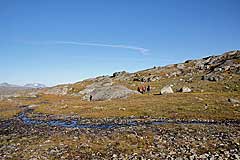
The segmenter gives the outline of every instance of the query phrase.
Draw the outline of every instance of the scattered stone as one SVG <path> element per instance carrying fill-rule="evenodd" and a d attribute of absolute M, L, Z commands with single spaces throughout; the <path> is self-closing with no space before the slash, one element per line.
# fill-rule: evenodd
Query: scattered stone
<path fill-rule="evenodd" d="M 166 86 L 162 88 L 160 92 L 161 95 L 174 93 L 171 87 L 172 86 Z"/>
<path fill-rule="evenodd" d="M 230 98 L 229 97 L 228 102 L 236 104 L 240 104 L 240 101 L 236 99 Z"/>
<path fill-rule="evenodd" d="M 236 130 L 240 129 L 238 124 L 233 126 L 229 125 L 229 121 L 224 124 L 217 121 L 203 121 L 201 125 L 198 120 L 186 121 L 163 119 L 159 119 L 159 122 L 169 121 L 170 125 L 155 124 L 157 119 L 148 117 L 129 117 L 97 118 L 98 119 L 76 117 L 73 122 L 70 117 L 60 117 L 56 115 L 46 115 L 34 113 L 34 120 L 29 123 L 30 121 L 24 118 L 27 124 L 23 124 L 23 121 L 16 117 L 5 121 L 0 121 L 0 135 L 2 143 L 0 150 L 0 159 L 19 159 L 16 157 L 21 157 L 21 159 L 110 159 L 193 159 L 239 159 L 239 144 L 235 139 L 240 136 Z M 54 125 L 59 122 L 59 124 L 65 127 L 55 127 L 50 125 L 40 124 L 34 125 L 32 122 L 36 121 L 41 118 L 44 123 L 51 119 Z M 81 125 L 85 125 L 93 128 L 71 128 L 71 123 Z M 115 124 L 122 126 L 114 128 L 103 127 L 105 124 L 111 126 Z M 129 152 L 129 147 L 134 148 L 135 151 Z M 93 125 L 99 125 L 101 128 L 94 128 Z M 65 119 L 66 123 L 62 120 L 58 121 L 58 119 Z M 74 142 L 70 146 L 68 142 Z M 154 125 L 148 125 L 154 122 Z M 190 121 L 190 124 L 185 123 Z"/>
<path fill-rule="evenodd" d="M 220 81 L 224 79 L 222 76 L 218 75 L 208 74 L 210 75 L 206 75 L 202 76 L 201 80 L 202 79 L 203 80 L 214 81 L 218 82 L 216 81 Z"/>
<path fill-rule="evenodd" d="M 182 71 L 179 70 L 171 73 L 169 73 L 170 78 L 171 77 L 174 76 L 178 76 L 182 74 Z"/>
<path fill-rule="evenodd" d="M 204 109 L 207 110 L 208 108 L 208 104 L 205 104 Z"/>
<path fill-rule="evenodd" d="M 67 109 L 68 107 L 67 103 L 66 105 L 59 107 L 62 109 Z"/>
<path fill-rule="evenodd" d="M 189 88 L 184 86 L 184 88 L 183 86 L 180 90 L 180 92 L 186 93 L 191 92 L 193 91 Z"/>
<path fill-rule="evenodd" d="M 178 69 L 183 70 L 185 67 L 185 65 L 181 63 L 182 64 L 178 64 L 177 67 Z"/>
<path fill-rule="evenodd" d="M 125 108 L 119 108 L 120 111 L 125 111 L 127 109 Z"/>
<path fill-rule="evenodd" d="M 40 105 L 34 104 L 30 105 L 29 104 L 28 108 L 35 108 L 39 106 Z"/>

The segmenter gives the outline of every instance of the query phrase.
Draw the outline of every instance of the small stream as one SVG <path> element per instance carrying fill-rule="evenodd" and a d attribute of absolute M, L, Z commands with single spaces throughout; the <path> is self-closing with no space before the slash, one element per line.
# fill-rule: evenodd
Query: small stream
<path fill-rule="evenodd" d="M 188 124 L 207 125 L 235 125 L 239 126 L 240 124 L 240 122 L 238 121 L 225 121 L 221 122 L 217 121 L 207 121 L 193 120 L 189 121 L 179 120 L 173 120 L 165 119 L 142 122 L 139 122 L 133 119 L 132 120 L 125 123 L 117 123 L 109 122 L 101 124 L 81 124 L 80 121 L 76 120 L 65 120 L 67 121 L 61 120 L 39 120 L 28 118 L 25 112 L 21 112 L 18 117 L 24 124 L 29 125 L 46 125 L 58 127 L 73 128 L 79 128 L 102 129 L 108 129 L 124 127 L 137 126 L 146 125 L 144 126 L 154 125 L 173 124 Z"/>

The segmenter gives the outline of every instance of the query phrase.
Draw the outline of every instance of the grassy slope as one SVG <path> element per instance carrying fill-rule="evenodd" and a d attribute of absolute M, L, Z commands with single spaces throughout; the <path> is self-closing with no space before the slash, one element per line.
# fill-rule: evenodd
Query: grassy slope
<path fill-rule="evenodd" d="M 26 98 L 22 97 L 13 99 L 13 101 L 0 101 L 1 109 L 0 118 L 8 118 L 17 114 L 21 110 L 16 106 L 35 104 L 40 106 L 36 108 L 36 112 L 40 112 L 50 114 L 65 114 L 70 115 L 77 114 L 84 117 L 92 117 L 96 118 L 103 117 L 112 117 L 116 116 L 119 117 L 135 115 L 136 116 L 146 116 L 174 118 L 179 118 L 192 119 L 196 118 L 205 119 L 239 119 L 240 115 L 240 107 L 234 106 L 226 100 L 229 98 L 233 98 L 240 99 L 240 94 L 238 83 L 239 79 L 239 75 L 231 75 L 233 78 L 218 82 L 200 81 L 201 74 L 195 75 L 192 82 L 184 82 L 190 78 L 187 76 L 167 78 L 164 78 L 159 81 L 149 83 L 153 89 L 151 95 L 136 95 L 132 96 L 127 99 L 119 99 L 108 101 L 102 101 L 92 102 L 82 101 L 81 97 L 48 95 L 42 95 L 37 98 Z M 156 95 L 159 93 L 159 89 L 163 86 L 173 84 L 173 89 L 176 90 L 183 86 L 187 86 L 193 89 L 194 93 L 176 93 L 168 95 Z M 115 81 L 115 83 L 122 84 L 132 89 L 136 89 L 140 82 L 122 81 Z M 91 82 L 84 82 L 84 84 L 79 83 L 70 86 L 79 90 L 84 87 L 83 84 L 85 85 L 91 84 Z M 208 110 L 205 109 L 205 104 L 208 104 Z M 181 82 L 180 79 L 184 79 Z M 201 92 L 202 89 L 205 92 Z"/>
<path fill-rule="evenodd" d="M 81 100 L 81 97 L 48 95 L 42 95 L 37 98 L 16 98 L 11 102 L 0 101 L 0 118 L 7 118 L 16 114 L 21 110 L 15 106 L 35 104 L 40 106 L 36 108 L 36 112 L 39 112 L 51 114 L 66 114 L 68 115 L 77 114 L 84 117 L 92 117 L 96 118 L 103 117 L 112 117 L 116 116 L 120 117 L 133 115 L 138 116 L 144 116 L 144 115 L 156 117 L 180 118 L 191 119 L 195 118 L 206 119 L 240 119 L 240 107 L 232 104 L 227 101 L 228 98 L 233 98 L 240 99 L 240 87 L 239 85 L 240 75 L 235 74 L 231 74 L 227 72 L 223 73 L 224 77 L 225 77 L 223 81 L 215 82 L 205 81 L 201 80 L 201 76 L 207 73 L 196 72 L 194 73 L 187 69 L 183 70 L 187 73 L 193 73 L 193 75 L 185 74 L 178 76 L 166 77 L 165 75 L 176 71 L 176 65 L 159 70 L 155 69 L 142 71 L 136 73 L 141 77 L 151 75 L 163 77 L 159 80 L 153 82 L 145 83 L 145 85 L 151 84 L 152 90 L 152 95 L 135 95 L 126 99 L 118 99 L 109 101 L 89 102 Z M 158 95 L 160 88 L 170 84 L 173 85 L 174 92 L 182 87 L 186 86 L 192 89 L 194 93 L 177 93 L 162 96 Z M 77 93 L 93 82 L 93 80 L 87 80 L 85 81 L 67 85 L 71 89 L 68 94 Z M 123 85 L 131 89 L 136 90 L 137 86 L 143 85 L 141 82 L 131 81 L 121 81 L 113 79 L 114 83 Z M 194 63 L 186 63 L 185 67 L 192 67 Z M 208 110 L 205 109 L 205 104 L 208 104 Z"/>
<path fill-rule="evenodd" d="M 130 97 L 127 99 L 120 99 L 108 101 L 86 102 L 81 101 L 76 98 L 59 98 L 51 99 L 48 104 L 42 105 L 36 109 L 36 112 L 39 112 L 51 114 L 65 114 L 69 115 L 73 114 L 77 114 L 83 117 L 91 117 L 95 118 L 110 117 L 119 117 L 135 115 L 136 116 L 150 116 L 157 117 L 176 118 L 193 119 L 197 118 L 204 119 L 214 119 L 218 120 L 229 119 L 239 119 L 240 115 L 240 110 L 239 106 L 235 106 L 227 101 L 228 97 L 232 97 L 240 99 L 240 95 L 237 93 L 174 93 L 176 94 L 166 95 L 161 96 L 159 95 L 139 95 Z M 208 104 L 208 109 L 205 109 L 205 104 Z M 64 99 L 64 102 L 61 100 Z"/>
<path fill-rule="evenodd" d="M 3 119 L 12 117 L 19 113 L 21 111 L 17 104 L 13 102 L 5 100 L 4 101 L 0 101 L 0 119 Z"/>

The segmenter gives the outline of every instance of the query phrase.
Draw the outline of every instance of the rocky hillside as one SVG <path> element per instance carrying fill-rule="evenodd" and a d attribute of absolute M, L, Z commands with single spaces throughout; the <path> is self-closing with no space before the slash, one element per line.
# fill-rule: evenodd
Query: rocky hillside
<path fill-rule="evenodd" d="M 146 85 L 150 85 L 152 93 L 158 94 L 162 88 L 170 87 L 171 92 L 183 91 L 190 92 L 231 92 L 235 91 L 239 93 L 240 89 L 239 85 L 240 79 L 240 50 L 225 52 L 224 54 L 216 56 L 211 56 L 195 60 L 188 60 L 183 63 L 177 64 L 173 64 L 161 67 L 155 67 L 133 73 L 129 73 L 125 71 L 120 72 L 116 72 L 111 76 L 102 76 L 82 81 L 72 84 L 61 85 L 50 88 L 42 89 L 39 93 L 48 94 L 76 96 L 80 96 L 84 100 L 88 99 L 90 95 L 93 95 L 93 100 L 104 100 L 116 98 L 125 98 L 131 94 L 137 94 L 136 90 L 138 86 Z"/>

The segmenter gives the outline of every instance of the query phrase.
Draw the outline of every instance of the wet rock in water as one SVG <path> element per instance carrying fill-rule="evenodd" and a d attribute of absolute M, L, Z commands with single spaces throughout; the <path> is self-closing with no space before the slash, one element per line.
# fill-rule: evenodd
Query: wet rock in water
<path fill-rule="evenodd" d="M 189 88 L 184 86 L 184 88 L 183 86 L 180 90 L 180 92 L 186 93 L 191 92 L 193 91 Z"/>
<path fill-rule="evenodd" d="M 236 99 L 230 98 L 229 97 L 228 102 L 236 104 L 240 104 L 240 101 Z"/>
<path fill-rule="evenodd" d="M 169 94 L 174 93 L 171 87 L 172 86 L 166 86 L 162 88 L 160 92 L 161 95 L 165 94 Z"/>

